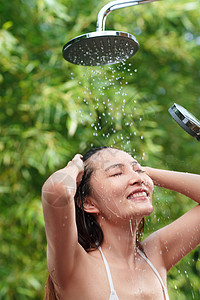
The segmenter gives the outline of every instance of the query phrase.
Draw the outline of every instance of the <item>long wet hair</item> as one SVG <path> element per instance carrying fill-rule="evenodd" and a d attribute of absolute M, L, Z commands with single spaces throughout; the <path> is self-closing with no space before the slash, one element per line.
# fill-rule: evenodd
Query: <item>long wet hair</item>
<path fill-rule="evenodd" d="M 86 199 L 90 194 L 90 179 L 93 172 L 92 163 L 86 163 L 84 169 L 84 173 L 81 182 L 78 187 L 74 198 L 75 204 L 76 218 L 76 222 L 78 234 L 78 241 L 83 248 L 88 252 L 95 250 L 100 246 L 103 242 L 104 237 L 103 232 L 94 215 L 89 213 L 85 212 L 83 206 Z M 57 300 L 58 298 L 56 295 L 53 283 L 49 275 L 45 287 L 45 300 Z M 101 146 L 103 147 L 93 148 L 86 153 L 84 155 L 82 158 L 83 162 L 87 162 L 95 154 L 103 150 L 103 149 L 107 149 L 110 147 Z M 144 227 L 144 217 L 140 223 L 136 235 L 136 245 L 139 249 L 143 251 L 140 241 L 143 233 Z"/>

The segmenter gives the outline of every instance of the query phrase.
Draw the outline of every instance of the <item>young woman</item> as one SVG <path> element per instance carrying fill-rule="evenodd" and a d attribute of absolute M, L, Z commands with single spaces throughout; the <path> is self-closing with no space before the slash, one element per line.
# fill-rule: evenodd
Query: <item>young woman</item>
<path fill-rule="evenodd" d="M 47 258 L 49 274 L 46 287 L 46 299 L 89 300 L 113 300 L 152 299 L 156 300 L 168 299 L 167 286 L 167 271 L 200 243 L 200 206 L 198 205 L 174 222 L 150 235 L 140 243 L 140 235 L 144 218 L 153 212 L 152 196 L 154 184 L 183 194 L 200 204 L 200 175 L 154 169 L 147 167 L 141 167 L 138 162 L 127 153 L 113 148 L 102 147 L 91 150 L 82 157 L 79 153 L 68 163 L 66 167 L 56 172 L 47 179 L 42 188 L 42 199 L 47 240 Z"/>

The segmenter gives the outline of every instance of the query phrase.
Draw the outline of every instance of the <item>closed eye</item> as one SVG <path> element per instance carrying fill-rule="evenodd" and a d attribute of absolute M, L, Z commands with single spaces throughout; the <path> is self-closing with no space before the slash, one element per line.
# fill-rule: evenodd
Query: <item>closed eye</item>
<path fill-rule="evenodd" d="M 143 170 L 135 170 L 135 172 L 140 173 L 145 173 L 145 171 Z"/>
<path fill-rule="evenodd" d="M 111 177 L 118 176 L 119 176 L 123 173 L 121 172 L 111 175 Z"/>

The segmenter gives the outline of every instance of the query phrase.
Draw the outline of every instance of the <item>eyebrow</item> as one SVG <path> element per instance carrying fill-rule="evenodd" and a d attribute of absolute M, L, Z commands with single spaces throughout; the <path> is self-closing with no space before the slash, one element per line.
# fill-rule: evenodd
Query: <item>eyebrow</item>
<path fill-rule="evenodd" d="M 126 164 L 118 163 L 116 164 L 114 164 L 106 168 L 105 171 L 107 171 L 113 168 L 124 167 L 125 165 Z M 129 164 L 133 166 L 137 164 L 139 163 L 137 161 L 133 161 Z"/>

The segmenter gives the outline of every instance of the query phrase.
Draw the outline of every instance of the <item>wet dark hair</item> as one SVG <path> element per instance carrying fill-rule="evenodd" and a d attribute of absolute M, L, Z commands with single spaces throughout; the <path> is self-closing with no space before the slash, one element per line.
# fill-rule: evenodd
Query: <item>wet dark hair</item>
<path fill-rule="evenodd" d="M 81 182 L 77 189 L 75 197 L 76 215 L 76 221 L 78 233 L 78 241 L 86 251 L 90 251 L 95 249 L 102 244 L 103 240 L 103 234 L 102 230 L 100 226 L 96 220 L 95 216 L 91 214 L 84 211 L 83 204 L 85 200 L 90 193 L 90 178 L 92 174 L 93 170 L 91 163 L 85 166 L 84 171 L 83 177 Z M 104 147 L 93 148 L 86 153 L 82 158 L 83 162 L 85 162 L 98 152 L 98 153 L 108 147 L 102 146 Z"/>
<path fill-rule="evenodd" d="M 90 178 L 93 172 L 92 163 L 89 163 L 89 160 L 94 154 L 98 153 L 104 149 L 110 149 L 109 147 L 103 146 L 101 147 L 93 148 L 84 154 L 82 158 L 83 162 L 86 162 L 88 159 L 88 163 L 86 163 L 84 169 L 84 173 L 81 182 L 78 187 L 74 198 L 75 202 L 76 218 L 76 222 L 78 234 L 78 241 L 83 248 L 88 252 L 96 249 L 102 244 L 104 237 L 103 232 L 94 215 L 86 212 L 83 206 L 85 200 L 90 194 Z M 57 300 L 51 277 L 49 275 L 46 285 L 46 289 L 45 300 Z M 140 241 L 143 234 L 144 226 L 144 217 L 140 223 L 136 235 L 136 245 L 140 250 L 144 251 L 141 245 Z"/>

